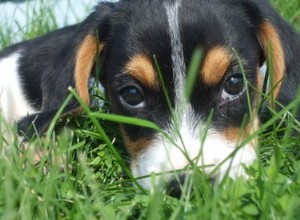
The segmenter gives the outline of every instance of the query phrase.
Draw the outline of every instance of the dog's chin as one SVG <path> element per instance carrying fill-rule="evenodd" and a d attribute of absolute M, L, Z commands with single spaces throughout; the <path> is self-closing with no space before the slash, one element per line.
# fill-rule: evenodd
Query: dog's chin
<path fill-rule="evenodd" d="M 159 185 L 164 185 L 171 181 L 174 175 L 179 175 L 183 173 L 190 173 L 195 166 L 215 180 L 220 180 L 226 175 L 234 179 L 241 176 L 242 177 L 247 178 L 243 165 L 249 166 L 255 159 L 256 157 L 255 149 L 252 142 L 241 147 L 238 142 L 229 141 L 214 132 L 213 132 L 208 135 L 203 144 L 200 138 L 190 137 L 186 135 L 181 137 L 180 142 L 184 142 L 184 146 L 177 141 L 172 143 L 161 136 L 159 136 L 149 144 L 146 149 L 139 153 L 133 162 L 131 167 L 134 176 L 139 178 L 138 183 L 146 189 Z"/>

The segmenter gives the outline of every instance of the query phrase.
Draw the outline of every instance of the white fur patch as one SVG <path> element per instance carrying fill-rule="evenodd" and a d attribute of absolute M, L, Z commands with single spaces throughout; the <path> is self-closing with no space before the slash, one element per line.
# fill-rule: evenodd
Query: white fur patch
<path fill-rule="evenodd" d="M 20 52 L 16 52 L 7 57 L 0 60 L 0 109 L 4 118 L 6 122 L 10 124 L 27 115 L 33 113 L 37 111 L 31 107 L 29 103 L 26 99 L 22 90 L 20 78 L 18 72 L 18 61 L 21 55 Z"/>
<path fill-rule="evenodd" d="M 172 54 L 172 66 L 175 88 L 175 102 L 178 106 L 182 101 L 183 96 L 184 98 L 184 86 L 185 80 L 186 66 L 184 60 L 183 45 L 182 45 L 180 33 L 178 12 L 181 4 L 181 0 L 176 0 L 173 5 L 169 3 L 165 3 L 165 7 L 169 26 L 169 34 L 171 42 Z"/>
<path fill-rule="evenodd" d="M 210 173 L 215 167 L 222 163 L 217 173 L 218 178 L 222 178 L 229 170 L 229 176 L 233 178 L 244 175 L 242 164 L 250 165 L 256 157 L 254 149 L 251 143 L 248 144 L 237 150 L 238 143 L 232 142 L 216 132 L 212 129 L 209 130 L 206 138 L 200 136 L 205 133 L 205 127 L 200 128 L 200 125 L 197 130 L 192 131 L 186 120 L 180 129 L 180 135 L 175 135 L 171 136 L 172 143 L 162 135 L 158 135 L 151 145 L 137 157 L 136 165 L 134 168 L 133 172 L 135 176 L 146 176 L 152 173 L 159 173 L 183 169 L 187 168 L 191 161 L 199 166 L 206 166 L 202 168 L 206 173 Z M 150 188 L 150 178 L 144 178 L 139 180 L 141 185 L 146 188 Z M 158 175 L 156 181 L 158 182 L 162 181 L 167 182 L 172 173 L 165 175 Z M 237 152 L 231 157 L 223 163 L 223 161 L 235 151 Z"/>

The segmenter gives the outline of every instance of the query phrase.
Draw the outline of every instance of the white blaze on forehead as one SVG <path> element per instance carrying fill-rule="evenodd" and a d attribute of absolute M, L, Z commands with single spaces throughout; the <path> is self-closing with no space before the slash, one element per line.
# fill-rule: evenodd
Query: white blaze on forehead
<path fill-rule="evenodd" d="M 178 133 L 189 133 L 194 137 L 195 129 L 199 121 L 196 117 L 191 105 L 187 100 L 185 96 L 186 69 L 186 65 L 184 59 L 183 46 L 181 40 L 180 30 L 179 23 L 179 11 L 181 4 L 181 0 L 177 0 L 172 3 L 168 2 L 164 4 L 168 21 L 169 29 L 169 33 L 171 44 L 172 51 L 171 52 L 174 87 L 175 95 L 174 99 L 175 103 L 175 107 L 174 111 L 175 121 L 172 122 L 171 129 L 167 131 L 171 136 Z M 179 139 L 180 145 L 184 145 L 181 147 L 185 148 L 186 143 L 182 143 L 183 141 L 180 137 Z"/>
<path fill-rule="evenodd" d="M 179 104 L 184 96 L 184 88 L 185 80 L 186 66 L 184 61 L 183 46 L 181 40 L 179 22 L 179 9 L 181 4 L 181 0 L 178 0 L 173 2 L 173 4 L 169 3 L 164 3 L 165 7 L 169 26 L 169 32 L 171 43 L 172 53 L 171 51 L 172 61 L 172 66 L 174 82 L 175 90 L 175 104 Z"/>
<path fill-rule="evenodd" d="M 179 131 L 183 129 L 186 130 L 188 126 L 192 130 L 198 123 L 193 110 L 191 104 L 187 102 L 185 95 L 186 69 L 186 65 L 184 59 L 183 46 L 181 40 L 179 22 L 179 11 L 181 4 L 181 0 L 177 0 L 171 3 L 167 2 L 164 4 L 168 21 L 169 29 L 169 33 L 171 44 L 172 51 L 171 52 L 173 76 L 174 83 L 175 99 L 175 111 L 174 109 L 175 122 L 173 122 L 173 128 L 177 126 Z M 174 132 L 174 128 L 173 131 L 169 131 L 168 133 Z"/>

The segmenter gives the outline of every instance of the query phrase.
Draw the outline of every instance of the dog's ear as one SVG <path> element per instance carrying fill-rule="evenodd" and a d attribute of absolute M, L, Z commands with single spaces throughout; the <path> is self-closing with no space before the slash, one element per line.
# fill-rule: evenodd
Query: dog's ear
<path fill-rule="evenodd" d="M 99 54 L 105 45 L 105 39 L 109 32 L 110 18 L 117 3 L 99 3 L 91 14 L 81 23 L 69 30 L 74 32 L 71 36 L 67 44 L 61 45 L 57 57 L 49 57 L 55 61 L 52 66 L 45 72 L 43 80 L 43 101 L 41 111 L 40 113 L 28 116 L 22 119 L 18 123 L 18 128 L 21 132 L 25 133 L 30 137 L 35 133 L 34 126 L 36 127 L 38 133 L 41 134 L 45 131 L 58 110 L 67 97 L 68 93 L 68 87 L 72 86 L 75 87 L 82 100 L 88 105 L 90 102 L 90 97 L 88 91 L 89 78 L 90 78 L 96 58 L 97 54 Z M 62 114 L 65 115 L 69 113 L 78 113 L 79 105 L 73 98 L 64 110 Z"/>
<path fill-rule="evenodd" d="M 98 55 L 101 51 L 103 47 L 103 43 L 102 42 L 98 42 L 94 34 L 88 34 L 83 40 L 76 52 L 75 63 L 74 77 L 76 90 L 81 98 L 86 104 L 90 104 L 90 97 L 88 91 L 88 85 L 89 79 L 96 59 L 97 53 Z"/>
<path fill-rule="evenodd" d="M 75 57 L 72 58 L 75 63 L 74 68 L 74 76 L 75 86 L 78 93 L 81 98 L 86 104 L 90 104 L 90 97 L 88 91 L 88 84 L 91 74 L 96 58 L 101 52 L 105 44 L 105 39 L 108 34 L 110 23 L 110 17 L 115 6 L 115 4 L 111 3 L 100 3 L 96 7 L 94 12 L 89 16 L 79 25 L 78 30 L 77 36 L 76 37 L 80 40 L 76 40 L 75 44 Z"/>
<path fill-rule="evenodd" d="M 272 77 L 269 76 L 269 79 L 272 79 L 272 82 L 270 82 L 273 88 L 273 98 L 276 99 L 279 93 L 281 87 L 282 81 L 285 75 L 285 57 L 284 52 L 279 34 L 276 28 L 271 22 L 267 21 L 263 21 L 259 26 L 258 33 L 258 38 L 262 48 L 264 60 L 267 61 L 268 66 L 267 67 L 268 70 L 271 70 Z"/>

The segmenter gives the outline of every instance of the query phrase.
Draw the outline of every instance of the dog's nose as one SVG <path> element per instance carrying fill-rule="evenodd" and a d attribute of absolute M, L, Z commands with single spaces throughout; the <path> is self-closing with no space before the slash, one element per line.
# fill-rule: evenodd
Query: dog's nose
<path fill-rule="evenodd" d="M 177 176 L 172 178 L 169 182 L 166 187 L 167 187 L 167 194 L 171 196 L 176 198 L 180 198 L 182 193 L 182 189 L 186 178 L 186 174 L 181 174 Z"/>
<path fill-rule="evenodd" d="M 167 194 L 175 198 L 179 198 L 181 197 L 183 188 L 185 187 L 186 181 L 192 181 L 187 179 L 192 177 L 188 174 L 182 173 L 172 178 L 169 182 L 166 187 Z M 214 186 L 216 182 L 217 182 L 215 177 L 203 177 L 197 180 L 196 186 L 197 188 L 200 187 L 200 192 L 202 189 L 200 185 L 197 184 L 204 184 L 203 187 L 208 186 Z M 189 189 L 193 191 L 194 188 Z"/>

